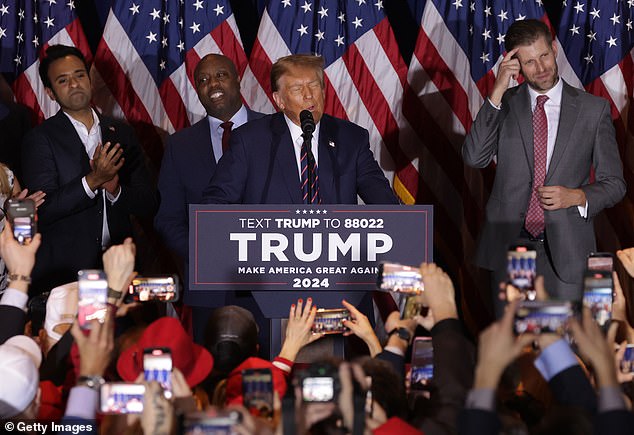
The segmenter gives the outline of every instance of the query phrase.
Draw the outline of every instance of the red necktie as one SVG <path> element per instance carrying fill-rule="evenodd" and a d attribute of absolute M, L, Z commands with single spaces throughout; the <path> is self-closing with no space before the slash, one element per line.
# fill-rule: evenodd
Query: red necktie
<path fill-rule="evenodd" d="M 543 186 L 546 174 L 547 152 L 548 126 L 544 105 L 548 98 L 544 95 L 537 96 L 537 103 L 533 115 L 534 151 L 534 175 L 530 200 L 525 222 L 525 227 L 528 232 L 534 236 L 537 236 L 543 232 L 545 227 L 544 216 L 544 211 L 540 203 L 537 191 L 539 187 Z"/>
<path fill-rule="evenodd" d="M 233 124 L 233 122 L 229 121 L 228 121 L 221 123 L 219 126 L 223 128 L 222 141 L 221 139 L 222 145 L 222 147 L 223 155 L 229 147 L 229 140 Z"/>

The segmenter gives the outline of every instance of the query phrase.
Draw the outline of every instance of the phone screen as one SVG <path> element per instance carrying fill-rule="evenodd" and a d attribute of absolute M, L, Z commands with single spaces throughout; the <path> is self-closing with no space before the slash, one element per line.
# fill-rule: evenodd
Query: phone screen
<path fill-rule="evenodd" d="M 107 383 L 102 385 L 100 391 L 101 407 L 101 412 L 105 414 L 140 414 L 143 410 L 143 403 L 145 391 L 145 387 L 143 384 L 125 383 Z"/>
<path fill-rule="evenodd" d="M 9 199 L 6 204 L 7 209 L 7 213 L 13 229 L 13 234 L 18 243 L 23 244 L 32 238 L 37 230 L 36 227 L 36 215 L 34 202 L 30 199 Z"/>
<path fill-rule="evenodd" d="M 323 377 L 307 377 L 303 379 L 302 386 L 302 397 L 305 402 L 329 402 L 334 400 L 334 379 L 331 377 Z"/>
<path fill-rule="evenodd" d="M 144 350 L 143 362 L 144 366 L 144 379 L 147 381 L 157 381 L 163 389 L 167 398 L 171 398 L 172 394 L 171 378 L 172 368 L 172 359 L 170 351 L 168 348 L 149 348 Z"/>
<path fill-rule="evenodd" d="M 561 335 L 565 335 L 568 319 L 575 315 L 576 311 L 573 303 L 569 302 L 553 301 L 522 301 L 519 306 L 515 315 L 514 328 L 515 334 L 530 333 L 534 334 L 551 333 Z"/>
<path fill-rule="evenodd" d="M 336 334 L 346 333 L 347 329 L 344 325 L 344 320 L 350 320 L 350 312 L 346 309 L 318 309 L 311 329 L 313 333 Z"/>
<path fill-rule="evenodd" d="M 602 271 L 613 272 L 613 255 L 610 253 L 593 253 L 588 256 L 587 261 L 587 269 L 590 271 Z"/>
<path fill-rule="evenodd" d="M 393 291 L 407 293 L 413 293 L 418 294 L 422 292 L 424 288 L 419 268 L 393 263 L 386 262 L 379 265 L 379 272 L 377 285 L 379 289 L 386 291 Z"/>
<path fill-rule="evenodd" d="M 433 360 L 433 347 L 431 337 L 417 337 L 414 341 L 412 349 L 412 359 L 411 364 L 410 387 L 411 390 L 428 390 L 430 382 L 433 378 L 434 369 Z"/>
<path fill-rule="evenodd" d="M 102 323 L 105 319 L 107 307 L 107 280 L 104 272 L 99 270 L 80 270 L 78 273 L 78 322 L 80 327 L 84 329 L 90 329 L 90 322 L 95 319 Z"/>
<path fill-rule="evenodd" d="M 613 293 L 613 281 L 611 272 L 606 271 L 602 272 L 597 271 L 589 273 L 584 279 L 584 291 L 583 300 L 584 306 L 589 308 L 595 321 L 601 326 L 605 326 L 611 318 L 612 313 Z"/>
<path fill-rule="evenodd" d="M 516 245 L 511 247 L 507 253 L 507 266 L 508 282 L 521 291 L 525 299 L 534 300 L 536 296 L 534 281 L 536 274 L 536 260 L 537 254 L 531 245 Z"/>
<path fill-rule="evenodd" d="M 252 415 L 267 419 L 272 419 L 274 414 L 273 401 L 273 392 L 272 375 L 270 369 L 248 369 L 242 371 L 242 381 L 243 403 Z"/>
<path fill-rule="evenodd" d="M 135 277 L 131 283 L 125 300 L 128 302 L 162 301 L 160 302 L 175 301 L 178 297 L 178 280 L 177 276 L 163 276 L 161 277 Z"/>

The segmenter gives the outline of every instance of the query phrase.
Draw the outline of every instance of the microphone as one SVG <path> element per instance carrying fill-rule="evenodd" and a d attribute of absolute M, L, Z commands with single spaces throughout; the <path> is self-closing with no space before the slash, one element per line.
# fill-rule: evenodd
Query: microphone
<path fill-rule="evenodd" d="M 315 123 L 312 114 L 309 110 L 302 110 L 300 113 L 300 122 L 302 131 L 305 138 L 310 138 L 315 130 Z"/>

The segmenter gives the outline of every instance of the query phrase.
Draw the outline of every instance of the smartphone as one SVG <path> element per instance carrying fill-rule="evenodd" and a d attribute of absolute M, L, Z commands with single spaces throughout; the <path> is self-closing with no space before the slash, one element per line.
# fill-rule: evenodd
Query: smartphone
<path fill-rule="evenodd" d="M 87 330 L 91 328 L 90 322 L 96 318 L 101 324 L 104 322 L 107 311 L 107 289 L 108 287 L 106 275 L 102 270 L 89 270 L 85 269 L 78 272 L 78 323 L 81 328 Z"/>
<path fill-rule="evenodd" d="M 509 247 L 507 254 L 507 268 L 508 282 L 521 291 L 522 299 L 535 300 L 536 294 L 534 283 L 536 275 L 536 260 L 537 254 L 534 246 L 527 244 L 517 244 Z"/>
<path fill-rule="evenodd" d="M 13 229 L 14 238 L 22 245 L 31 240 L 37 231 L 37 220 L 36 209 L 34 201 L 30 199 L 19 199 L 11 198 L 6 201 L 6 209 L 9 221 Z"/>
<path fill-rule="evenodd" d="M 183 426 L 184 428 L 183 435 L 231 435 L 235 433 L 232 429 L 234 425 L 239 424 L 242 420 L 242 416 L 239 411 L 234 410 L 228 411 L 224 410 L 218 411 L 207 410 L 209 411 L 190 413 L 185 416 Z"/>
<path fill-rule="evenodd" d="M 566 331 L 568 320 L 576 315 L 581 311 L 578 303 L 570 301 L 550 301 L 521 301 L 516 312 L 514 322 L 514 330 L 515 334 L 529 333 L 536 334 L 551 333 L 560 335 L 564 335 Z"/>
<path fill-rule="evenodd" d="M 348 331 L 343 322 L 351 319 L 349 311 L 346 309 L 318 309 L 311 329 L 313 333 L 340 334 Z"/>
<path fill-rule="evenodd" d="M 422 314 L 422 313 L 425 308 L 421 295 L 409 294 L 406 297 L 401 313 L 401 319 L 411 319 L 418 315 Z"/>
<path fill-rule="evenodd" d="M 395 263 L 385 262 L 379 264 L 379 272 L 377 280 L 377 286 L 380 290 L 387 291 L 392 291 L 406 293 L 420 294 L 424 289 L 421 275 L 418 267 L 408 266 Z"/>
<path fill-rule="evenodd" d="M 434 367 L 433 362 L 433 349 L 431 337 L 416 337 L 413 343 L 412 350 L 411 368 L 410 377 L 410 390 L 423 391 L 428 391 L 430 387 L 430 383 L 433 378 Z"/>
<path fill-rule="evenodd" d="M 337 400 L 340 389 L 338 373 L 338 369 L 333 365 L 326 363 L 316 363 L 303 370 L 298 372 L 299 380 L 299 384 L 301 388 L 302 400 L 306 402 L 332 402 Z"/>
<path fill-rule="evenodd" d="M 634 372 L 634 344 L 627 344 L 625 352 L 623 358 L 620 363 L 620 369 L 622 373 L 626 374 Z"/>
<path fill-rule="evenodd" d="M 145 348 L 143 352 L 143 359 L 144 377 L 145 381 L 156 381 L 160 384 L 164 391 L 165 397 L 169 399 L 172 397 L 172 386 L 171 382 L 172 364 L 172 358 L 170 349 L 165 347 L 157 347 L 153 348 Z"/>
<path fill-rule="evenodd" d="M 100 387 L 100 409 L 103 414 L 138 414 L 142 413 L 145 390 L 144 384 L 126 383 L 106 383 Z"/>
<path fill-rule="evenodd" d="M 135 302 L 155 301 L 166 302 L 173 302 L 177 300 L 179 296 L 179 283 L 178 276 L 174 275 L 168 276 L 140 277 L 135 277 L 132 281 L 128 289 L 124 302 L 128 303 Z"/>
<path fill-rule="evenodd" d="M 597 270 L 593 271 L 587 271 L 584 280 L 584 284 L 583 305 L 589 308 L 595 321 L 602 327 L 606 325 L 611 318 L 612 314 L 613 292 L 614 292 L 612 275 L 611 271 L 606 271 Z"/>
<path fill-rule="evenodd" d="M 614 255 L 608 252 L 600 252 L 598 253 L 590 253 L 587 258 L 587 269 L 590 271 L 600 271 L 613 272 Z"/>
<path fill-rule="evenodd" d="M 242 381 L 243 405 L 253 416 L 271 420 L 274 416 L 273 399 L 273 383 L 271 369 L 261 368 L 263 369 L 250 369 L 242 370 Z"/>

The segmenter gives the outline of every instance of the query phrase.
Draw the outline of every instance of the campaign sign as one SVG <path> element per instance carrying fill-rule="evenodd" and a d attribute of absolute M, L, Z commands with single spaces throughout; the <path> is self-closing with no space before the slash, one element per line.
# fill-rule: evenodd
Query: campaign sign
<path fill-rule="evenodd" d="M 275 290 L 366 291 L 375 289 L 379 262 L 388 261 L 415 266 L 432 260 L 433 206 L 364 205 L 190 205 L 190 290 Z"/>

